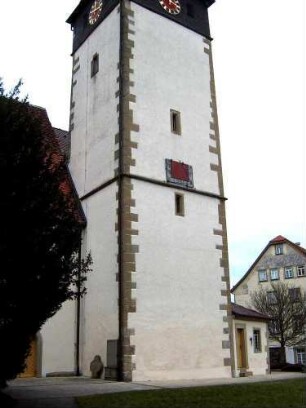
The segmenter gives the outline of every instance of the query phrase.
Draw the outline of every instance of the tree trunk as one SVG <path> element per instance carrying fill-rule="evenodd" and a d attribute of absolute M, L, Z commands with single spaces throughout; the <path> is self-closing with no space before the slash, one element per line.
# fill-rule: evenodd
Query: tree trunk
<path fill-rule="evenodd" d="M 282 345 L 280 349 L 280 361 L 279 361 L 281 365 L 285 365 L 286 363 L 286 355 L 285 346 Z"/>

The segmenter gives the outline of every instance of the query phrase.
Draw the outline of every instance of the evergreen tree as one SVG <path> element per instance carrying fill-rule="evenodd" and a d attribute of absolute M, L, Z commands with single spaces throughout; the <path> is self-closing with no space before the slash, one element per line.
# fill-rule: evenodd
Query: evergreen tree
<path fill-rule="evenodd" d="M 0 384 L 14 377 L 23 370 L 25 358 L 29 350 L 31 340 L 46 321 L 58 311 L 63 303 L 84 293 L 84 282 L 91 263 L 90 256 L 82 260 L 79 256 L 82 229 L 84 224 L 76 194 L 71 187 L 68 171 L 54 139 L 53 130 L 43 109 L 32 107 L 25 99 L 20 100 L 20 83 L 9 93 L 5 92 L 2 80 L 0 80 L 0 212 L 1 216 L 0 243 Z"/>

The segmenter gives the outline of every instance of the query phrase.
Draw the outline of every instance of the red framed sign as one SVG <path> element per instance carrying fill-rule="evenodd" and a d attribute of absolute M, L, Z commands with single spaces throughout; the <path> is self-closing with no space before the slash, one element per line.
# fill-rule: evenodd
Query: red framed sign
<path fill-rule="evenodd" d="M 166 159 L 165 161 L 166 171 L 166 176 L 167 182 L 179 185 L 185 187 L 192 188 L 194 187 L 193 178 L 193 173 L 192 166 L 189 165 L 182 162 L 175 161 L 170 159 Z"/>

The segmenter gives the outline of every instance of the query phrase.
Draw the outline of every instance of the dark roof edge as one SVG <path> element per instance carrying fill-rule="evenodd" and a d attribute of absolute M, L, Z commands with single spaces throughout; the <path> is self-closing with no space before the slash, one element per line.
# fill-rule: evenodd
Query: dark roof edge
<path fill-rule="evenodd" d="M 242 319 L 252 320 L 263 321 L 267 321 L 271 319 L 268 316 L 261 313 L 255 310 L 251 309 L 245 307 L 232 302 L 231 304 L 232 310 L 232 314 L 236 317 L 238 317 Z"/>
<path fill-rule="evenodd" d="M 214 5 L 215 1 L 215 0 L 204 0 L 204 2 L 208 9 L 213 3 Z"/>
<path fill-rule="evenodd" d="M 83 228 L 85 228 L 87 225 L 87 220 L 81 201 L 77 191 L 71 174 L 69 168 L 67 164 L 65 162 L 65 165 L 67 173 L 68 178 L 70 182 L 70 185 L 72 189 L 72 194 L 73 194 L 75 198 L 75 202 L 78 208 L 79 214 L 81 219 L 80 219 L 82 227 Z"/>
<path fill-rule="evenodd" d="M 78 13 L 83 7 L 84 6 L 88 3 L 88 0 L 80 0 L 79 4 L 77 6 L 71 14 L 66 21 L 66 23 L 71 24 L 73 23 L 75 17 Z M 206 7 L 208 8 L 213 4 L 215 3 L 215 0 L 203 0 Z"/>

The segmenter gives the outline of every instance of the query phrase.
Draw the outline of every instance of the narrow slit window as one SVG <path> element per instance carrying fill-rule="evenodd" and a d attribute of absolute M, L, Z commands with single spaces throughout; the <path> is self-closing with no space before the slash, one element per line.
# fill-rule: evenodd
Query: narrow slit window
<path fill-rule="evenodd" d="M 171 129 L 172 133 L 174 133 L 180 135 L 181 133 L 181 123 L 180 112 L 172 110 L 170 111 Z"/>
<path fill-rule="evenodd" d="M 95 76 L 98 73 L 99 69 L 99 54 L 95 54 L 92 59 L 91 64 L 91 77 Z"/>
<path fill-rule="evenodd" d="M 262 351 L 261 338 L 261 333 L 259 329 L 254 329 L 253 332 L 254 351 L 256 353 L 258 353 Z"/>
<path fill-rule="evenodd" d="M 184 202 L 184 195 L 175 193 L 175 214 L 179 216 L 183 216 L 185 215 Z"/>
<path fill-rule="evenodd" d="M 306 276 L 305 271 L 305 266 L 298 266 L 297 271 L 297 276 L 299 277 Z"/>

